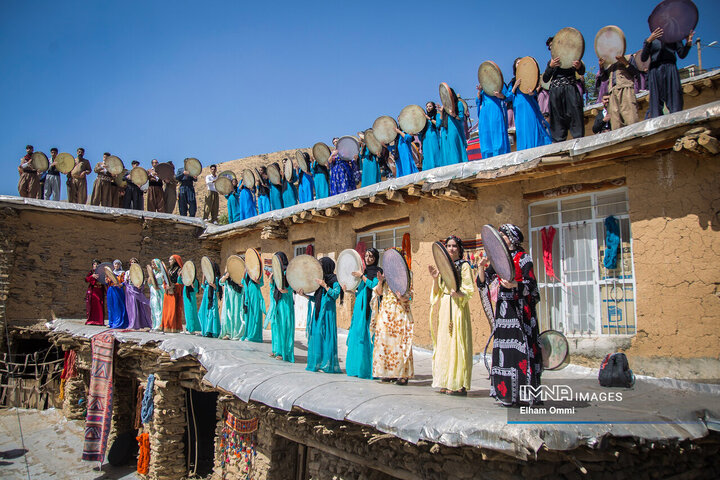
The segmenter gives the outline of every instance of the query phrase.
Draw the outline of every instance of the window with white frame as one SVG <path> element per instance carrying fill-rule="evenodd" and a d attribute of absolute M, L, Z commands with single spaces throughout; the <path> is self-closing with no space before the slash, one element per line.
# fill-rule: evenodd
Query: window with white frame
<path fill-rule="evenodd" d="M 367 248 L 376 248 L 380 253 L 389 248 L 402 247 L 402 238 L 405 233 L 409 233 L 410 230 L 409 225 L 402 225 L 392 228 L 375 230 L 368 232 L 358 233 L 357 238 L 357 242 L 363 242 Z"/>
<path fill-rule="evenodd" d="M 632 335 L 636 334 L 635 297 L 635 283 L 632 258 L 632 242 L 626 189 L 616 189 L 597 193 L 565 197 L 531 203 L 529 209 L 530 248 L 541 297 L 538 309 L 541 331 L 548 329 L 558 330 L 569 336 L 593 335 Z M 604 260 L 606 249 L 606 219 L 612 233 L 617 225 L 619 240 L 614 268 L 606 268 Z M 552 270 L 546 267 L 545 262 L 551 265 Z"/>
<path fill-rule="evenodd" d="M 311 243 L 307 242 L 309 243 L 294 244 L 293 247 L 293 255 L 294 257 L 305 254 L 307 248 Z"/>

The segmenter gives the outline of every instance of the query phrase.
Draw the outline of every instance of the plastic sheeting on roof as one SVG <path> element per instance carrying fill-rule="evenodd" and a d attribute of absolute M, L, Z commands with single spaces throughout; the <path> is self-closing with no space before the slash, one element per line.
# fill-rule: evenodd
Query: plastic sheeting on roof
<path fill-rule="evenodd" d="M 370 426 L 413 443 L 425 440 L 452 446 L 475 446 L 495 450 L 520 458 L 529 458 L 544 445 L 551 450 L 570 450 L 582 445 L 593 446 L 604 436 L 634 437 L 651 441 L 669 441 L 700 438 L 708 435 L 708 425 L 717 425 L 720 418 L 720 393 L 702 388 L 676 388 L 639 379 L 633 389 L 623 390 L 628 400 L 611 407 L 613 413 L 622 412 L 629 418 L 647 417 L 650 421 L 642 423 L 542 424 L 508 424 L 508 409 L 500 407 L 488 395 L 489 384 L 483 361 L 476 359 L 473 371 L 473 388 L 467 398 L 440 395 L 429 386 L 431 354 L 419 348 L 414 352 L 416 377 L 405 387 L 335 374 L 307 372 L 303 361 L 304 335 L 296 334 L 296 364 L 281 362 L 269 357 L 269 337 L 263 344 L 214 339 L 185 334 L 169 334 L 152 332 L 114 331 L 117 341 L 144 344 L 154 342 L 175 359 L 190 355 L 197 358 L 206 370 L 205 381 L 234 394 L 243 401 L 255 401 L 287 412 L 295 407 L 326 417 Z M 85 325 L 79 320 L 60 319 L 48 325 L 50 329 L 88 338 L 107 328 Z M 543 378 L 579 379 L 597 377 L 580 367 L 577 371 L 546 372 Z M 344 358 L 344 335 L 339 335 L 340 357 Z"/>

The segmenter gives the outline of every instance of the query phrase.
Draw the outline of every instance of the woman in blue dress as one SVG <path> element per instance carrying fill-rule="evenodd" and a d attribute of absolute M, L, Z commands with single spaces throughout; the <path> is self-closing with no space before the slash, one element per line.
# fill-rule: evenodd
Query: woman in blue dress
<path fill-rule="evenodd" d="M 285 277 L 285 271 L 289 262 L 287 256 L 282 252 L 275 253 L 280 259 L 283 270 L 282 289 L 277 288 L 274 280 L 271 276 L 270 285 L 270 299 L 271 303 L 267 316 L 267 321 L 271 322 L 272 340 L 272 355 L 281 360 L 294 363 L 294 343 L 295 323 L 294 302 L 293 291 L 289 286 Z"/>
<path fill-rule="evenodd" d="M 540 110 L 537 98 L 537 92 L 535 89 L 532 94 L 526 94 L 519 90 L 520 84 L 520 80 L 515 78 L 517 65 L 520 59 L 518 57 L 513 64 L 513 72 L 514 76 L 509 85 L 513 89 L 506 96 L 506 102 L 512 102 L 514 113 L 516 133 L 516 150 L 521 150 L 549 144 L 553 142 L 549 133 L 549 125 Z"/>
<path fill-rule="evenodd" d="M 107 290 L 108 327 L 116 329 L 124 329 L 128 327 L 129 321 L 126 308 L 125 291 L 123 285 L 125 271 L 122 270 L 122 262 L 118 259 L 113 262 L 113 272 L 117 278 L 119 283 L 110 285 Z M 109 284 L 111 279 L 107 278 Z"/>
<path fill-rule="evenodd" d="M 449 165 L 468 161 L 467 150 L 467 146 L 464 133 L 466 113 L 462 104 L 454 94 L 453 99 L 456 103 L 456 108 L 457 116 L 450 115 L 443 109 L 441 116 L 441 141 L 440 145 L 442 149 L 443 165 Z"/>
<path fill-rule="evenodd" d="M 261 167 L 257 169 L 260 174 L 260 178 L 256 186 L 257 202 L 257 210 L 259 215 L 270 211 L 271 209 L 268 184 L 267 173 L 266 167 Z"/>
<path fill-rule="evenodd" d="M 246 328 L 240 340 L 246 340 L 259 343 L 263 343 L 263 317 L 266 311 L 266 307 L 261 288 L 264 285 L 262 272 L 257 282 L 254 281 L 246 274 L 242 282 L 244 297 L 245 324 Z"/>
<path fill-rule="evenodd" d="M 344 294 L 335 274 L 335 262 L 326 256 L 320 259 L 323 272 L 323 280 L 317 280 L 319 287 L 313 296 L 307 296 L 314 307 L 309 309 L 307 322 L 308 338 L 307 365 L 306 370 L 311 371 L 323 371 L 327 373 L 340 373 L 337 344 L 337 325 L 336 302 L 338 296 L 342 304 Z M 301 289 L 298 294 L 305 295 Z"/>
<path fill-rule="evenodd" d="M 184 284 L 182 274 L 178 278 L 178 284 L 183 284 L 183 302 L 185 322 L 185 331 L 189 333 L 201 332 L 201 326 L 199 321 L 197 303 L 197 296 L 200 286 L 196 277 L 190 286 Z"/>
<path fill-rule="evenodd" d="M 297 179 L 297 177 L 294 168 L 293 173 L 289 182 L 283 175 L 282 184 L 282 193 L 283 207 L 286 208 L 298 204 L 298 194 L 297 189 L 294 183 Z M 283 161 L 283 173 L 285 170 L 285 166 L 289 159 L 285 158 Z"/>
<path fill-rule="evenodd" d="M 418 172 L 412 152 L 412 143 L 414 139 L 412 135 L 407 134 L 396 127 L 396 131 L 398 135 L 397 140 L 397 144 L 398 158 L 396 158 L 396 178 Z"/>
<path fill-rule="evenodd" d="M 381 176 L 380 169 L 377 157 L 371 153 L 364 141 L 361 145 L 359 157 L 361 164 L 361 187 L 365 187 L 374 184 L 381 182 Z M 360 136 L 363 141 L 365 136 Z"/>
<path fill-rule="evenodd" d="M 239 209 L 240 211 L 238 216 L 240 220 L 244 220 L 252 217 L 258 214 L 255 205 L 255 198 L 252 191 L 248 188 L 244 186 L 241 181 L 239 188 Z"/>
<path fill-rule="evenodd" d="M 272 182 L 268 182 L 269 190 L 269 194 L 270 206 L 271 210 L 278 210 L 283 208 L 282 190 L 282 186 L 273 184 Z"/>
<path fill-rule="evenodd" d="M 313 200 L 314 190 L 314 183 L 312 174 L 306 173 L 298 167 L 296 170 L 296 174 L 299 180 L 298 185 L 298 203 L 305 203 Z M 307 166 L 310 167 L 311 163 L 308 153 L 302 152 Z"/>
<path fill-rule="evenodd" d="M 357 158 L 350 160 L 344 160 L 339 157 L 337 150 L 333 150 L 329 160 L 330 168 L 330 196 L 337 195 L 355 189 L 355 162 Z"/>
<path fill-rule="evenodd" d="M 439 129 L 440 121 L 440 117 L 435 103 L 431 101 L 426 103 L 426 115 L 427 123 L 420 137 L 422 141 L 423 157 L 422 169 L 425 171 L 443 165 L 440 149 Z"/>
<path fill-rule="evenodd" d="M 503 86 L 503 92 L 486 92 L 478 85 L 478 95 L 476 99 L 476 103 L 478 108 L 478 119 L 479 123 L 478 128 L 481 153 L 483 159 L 504 154 L 510 152 L 510 145 L 508 135 L 507 114 L 505 100 L 510 93 L 507 86 Z"/>
<path fill-rule="evenodd" d="M 315 160 L 313 160 L 311 169 L 315 191 L 315 199 L 327 198 L 329 195 L 329 171 L 327 166 L 321 165 Z"/>
<path fill-rule="evenodd" d="M 361 281 L 357 288 L 351 323 L 346 342 L 347 346 L 346 367 L 347 375 L 362 378 L 371 379 L 373 366 L 373 341 L 369 328 L 371 316 L 370 302 L 373 290 L 378 282 L 377 273 L 383 270 L 378 267 L 379 253 L 375 248 L 369 248 L 365 253 L 365 261 L 366 267 L 363 272 L 358 271 L 351 274 L 355 277 L 360 277 Z"/>
<path fill-rule="evenodd" d="M 220 334 L 221 330 L 219 308 L 219 301 L 222 297 L 222 290 L 217 287 L 217 282 L 220 277 L 218 265 L 213 262 L 213 268 L 215 275 L 213 282 L 209 282 L 204 278 L 202 287 L 204 291 L 202 301 L 198 313 L 202 335 L 204 336 L 217 338 Z"/>
<path fill-rule="evenodd" d="M 240 220 L 240 212 L 241 208 L 240 205 L 238 187 L 238 183 L 237 179 L 232 179 L 233 190 L 228 194 L 224 196 L 227 200 L 228 216 L 228 222 L 233 223 Z"/>

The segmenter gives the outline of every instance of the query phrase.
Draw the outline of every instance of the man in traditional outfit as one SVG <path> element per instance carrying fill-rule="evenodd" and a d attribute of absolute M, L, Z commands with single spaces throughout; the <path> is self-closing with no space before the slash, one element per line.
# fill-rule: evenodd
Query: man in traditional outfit
<path fill-rule="evenodd" d="M 108 152 L 103 153 L 103 160 L 97 163 L 94 170 L 97 175 L 97 177 L 94 183 L 91 199 L 91 205 L 109 207 L 113 207 L 113 187 L 112 189 L 113 176 L 107 171 L 105 160 L 112 155 Z"/>
<path fill-rule="evenodd" d="M 147 211 L 152 212 L 165 212 L 165 201 L 163 189 L 163 183 L 157 174 L 155 169 L 159 163 L 157 159 L 152 159 L 151 163 L 152 167 L 148 172 L 149 181 L 148 188 L 147 207 Z"/>
<path fill-rule="evenodd" d="M 613 130 L 635 123 L 639 120 L 635 87 L 635 80 L 639 75 L 639 71 L 633 63 L 629 60 L 630 56 L 625 56 L 621 55 L 616 57 L 616 62 L 605 70 L 605 61 L 601 58 L 599 59 L 600 69 L 598 76 L 600 82 L 607 80 L 607 90 L 610 95 L 608 109 L 610 117 L 610 123 Z"/>
<path fill-rule="evenodd" d="M 126 209 L 143 210 L 143 193 L 139 186 L 133 183 L 130 177 L 130 171 L 124 176 L 127 183 L 124 194 L 122 206 Z M 132 168 L 139 166 L 140 162 L 135 160 L 131 162 Z"/>
<path fill-rule="evenodd" d="M 203 216 L 203 220 L 207 220 L 213 223 L 217 223 L 219 208 L 219 195 L 215 187 L 215 182 L 218 178 L 216 174 L 217 170 L 216 164 L 210 165 L 210 173 L 205 178 L 206 185 L 208 190 L 206 195 Z"/>
<path fill-rule="evenodd" d="M 20 177 L 18 185 L 18 191 L 20 196 L 26 198 L 36 198 L 39 190 L 39 178 L 37 170 L 32 165 L 31 158 L 35 148 L 31 145 L 26 145 L 26 155 L 21 158 L 18 170 Z"/>
<path fill-rule="evenodd" d="M 60 173 L 57 169 L 56 158 L 58 154 L 58 149 L 54 147 L 50 149 L 51 156 L 50 163 L 45 180 L 44 193 L 44 199 L 47 200 L 60 201 Z"/>
<path fill-rule="evenodd" d="M 81 147 L 77 149 L 77 156 L 75 160 L 75 166 L 71 172 L 67 174 L 68 202 L 72 203 L 85 204 L 87 203 L 87 175 L 93 171 L 89 161 L 84 158 L 85 149 Z M 76 170 L 77 170 L 73 176 L 72 172 Z"/>
<path fill-rule="evenodd" d="M 550 82 L 549 95 L 550 117 L 550 132 L 554 142 L 566 141 L 569 132 L 573 138 L 579 138 L 584 136 L 583 99 L 577 85 L 576 73 L 583 77 L 585 73 L 585 65 L 577 59 L 569 68 L 560 68 L 560 57 L 550 60 L 542 77 L 543 82 Z M 553 36 L 546 41 L 546 45 L 551 49 Z"/>
<path fill-rule="evenodd" d="M 191 176 L 187 170 L 183 170 L 176 175 L 176 179 L 180 184 L 178 199 L 179 213 L 182 216 L 187 216 L 194 217 L 196 212 L 196 199 L 195 195 L 194 184 L 197 180 L 197 177 Z"/>
<path fill-rule="evenodd" d="M 169 179 L 164 181 L 164 195 L 165 213 L 173 214 L 178 200 L 177 188 L 178 182 L 173 176 Z M 174 169 L 175 168 L 173 162 L 168 162 Z"/>

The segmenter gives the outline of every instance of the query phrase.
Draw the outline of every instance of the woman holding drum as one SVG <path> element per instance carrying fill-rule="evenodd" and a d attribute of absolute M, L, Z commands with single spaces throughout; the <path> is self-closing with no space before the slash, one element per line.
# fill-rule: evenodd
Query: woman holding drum
<path fill-rule="evenodd" d="M 148 281 L 150 289 L 150 305 L 152 320 L 152 330 L 160 331 L 162 327 L 162 317 L 164 297 L 162 267 L 161 259 L 153 259 L 150 265 L 147 266 L 148 277 Z"/>
<path fill-rule="evenodd" d="M 238 180 L 235 178 L 231 179 L 232 185 L 232 191 L 224 196 L 227 200 L 228 222 L 233 223 L 241 220 L 241 213 L 240 198 L 238 188 Z"/>
<path fill-rule="evenodd" d="M 419 173 L 412 154 L 411 147 L 414 137 L 397 128 L 395 128 L 397 135 L 398 133 L 397 141 L 398 159 L 396 162 L 396 178 L 415 173 Z"/>
<path fill-rule="evenodd" d="M 363 271 L 352 271 L 352 276 L 360 280 L 355 292 L 356 296 L 351 323 L 346 342 L 347 346 L 346 367 L 346 372 L 348 376 L 370 379 L 373 377 L 372 371 L 373 355 L 373 342 L 369 327 L 371 316 L 370 302 L 374 288 L 377 284 L 382 270 L 378 265 L 379 259 L 379 252 L 374 248 L 369 248 L 365 253 L 364 259 L 366 267 Z"/>
<path fill-rule="evenodd" d="M 508 119 L 506 107 L 506 99 L 511 93 L 503 83 L 502 74 L 494 62 L 486 61 L 480 65 L 478 73 L 479 84 L 477 86 L 478 95 L 475 100 L 478 110 L 479 129 L 481 154 L 483 159 L 504 154 L 510 152 L 510 145 L 508 135 Z"/>
<path fill-rule="evenodd" d="M 261 264 L 261 260 L 257 251 L 248 248 L 245 259 L 249 271 L 251 260 L 256 267 L 257 271 L 252 279 L 248 271 L 245 275 L 242 282 L 244 294 L 244 306 L 246 330 L 240 339 L 258 343 L 263 343 L 263 317 L 266 311 L 266 307 L 264 298 L 262 294 L 261 288 L 264 284 Z"/>
<path fill-rule="evenodd" d="M 125 288 L 126 308 L 128 319 L 128 329 L 135 329 L 150 328 L 152 324 L 149 301 L 142 289 L 144 285 L 142 270 L 139 265 L 138 259 L 134 257 L 130 259 L 130 267 L 125 279 Z M 135 275 L 139 281 L 140 286 L 137 286 L 134 282 Z"/>
<path fill-rule="evenodd" d="M 193 263 L 189 261 L 184 264 L 178 279 L 178 284 L 183 284 L 183 306 L 185 322 L 185 331 L 193 334 L 202 330 L 198 314 L 197 301 L 197 296 L 200 289 L 200 285 L 196 275 L 194 265 L 192 265 L 192 269 L 188 268 L 188 263 Z"/>
<path fill-rule="evenodd" d="M 440 388 L 440 393 L 465 396 L 471 386 L 472 364 L 472 337 L 469 299 L 474 291 L 470 265 L 464 258 L 464 250 L 460 239 L 452 234 L 445 242 L 445 248 L 456 273 L 456 289 L 450 287 L 440 275 L 438 268 L 433 265 L 429 265 L 429 271 L 433 278 L 433 285 L 431 295 L 431 320 L 433 311 L 438 305 L 438 333 L 433 353 L 433 387 Z"/>
<path fill-rule="evenodd" d="M 205 268 L 203 268 L 204 277 L 202 286 L 203 290 L 203 297 L 198 312 L 198 316 L 201 328 L 201 332 L 203 336 L 216 338 L 219 337 L 221 328 L 220 324 L 219 303 L 222 297 L 222 290 L 218 288 L 216 283 L 219 276 L 219 269 L 217 263 L 211 262 L 212 274 L 214 275 L 209 276 L 205 275 Z"/>
<path fill-rule="evenodd" d="M 251 189 L 241 183 L 239 186 L 239 220 L 244 220 L 252 217 L 257 215 L 257 211 L 255 202 L 255 198 Z"/>
<path fill-rule="evenodd" d="M 423 162 L 422 169 L 424 171 L 444 165 L 441 154 L 440 139 L 439 135 L 440 117 L 435 103 L 431 101 L 426 103 L 426 115 L 427 123 L 424 130 L 421 132 L 420 137 L 422 142 Z"/>
<path fill-rule="evenodd" d="M 532 259 L 523 249 L 522 244 L 524 237 L 519 227 L 511 224 L 503 224 L 499 229 L 502 239 L 510 252 L 515 276 L 513 280 L 499 279 L 499 291 L 494 309 L 495 315 L 493 331 L 494 338 L 492 356 L 492 366 L 490 371 L 491 383 L 490 395 L 494 397 L 504 406 L 516 406 L 520 405 L 519 392 L 519 385 L 539 386 L 542 369 L 542 356 L 538 342 L 539 330 L 535 306 L 540 298 L 534 273 Z M 477 283 L 480 288 L 487 288 L 498 275 L 487 258 L 483 257 L 480 261 Z"/>
<path fill-rule="evenodd" d="M 355 189 L 356 185 L 355 180 L 355 162 L 357 159 L 357 155 L 353 158 L 342 158 L 339 150 L 336 145 L 336 150 L 332 151 L 328 162 L 330 166 L 330 189 L 329 194 L 331 196 L 347 192 Z"/>
<path fill-rule="evenodd" d="M 361 140 L 359 157 L 361 169 L 361 187 L 372 185 L 381 182 L 381 174 L 378 159 L 369 148 L 367 144 L 367 133 L 359 132 L 357 133 Z M 378 141 L 378 146 L 382 147 Z"/>
<path fill-rule="evenodd" d="M 467 152 L 467 145 L 465 137 L 465 117 L 468 112 L 465 112 L 464 105 L 457 98 L 454 91 L 446 84 L 441 84 L 440 96 L 443 101 L 443 107 L 440 128 L 440 145 L 443 157 L 443 164 L 448 165 L 466 162 L 468 161 Z"/>
<path fill-rule="evenodd" d="M 112 276 L 106 275 L 106 280 L 108 284 L 107 298 L 108 318 L 108 328 L 123 329 L 127 328 L 129 323 L 126 309 L 125 292 L 123 282 L 125 273 L 122 269 L 122 262 L 118 259 L 113 261 Z"/>
<path fill-rule="evenodd" d="M 221 315 L 221 333 L 220 338 L 228 337 L 233 340 L 239 340 L 244 332 L 243 311 L 243 292 L 242 287 L 231 278 L 226 266 L 225 274 L 220 278 L 219 283 L 223 290 L 223 299 Z"/>
<path fill-rule="evenodd" d="M 93 259 L 91 271 L 86 275 L 85 280 L 88 284 L 88 288 L 86 294 L 86 325 L 104 325 L 105 295 L 105 285 L 99 281 L 99 275 L 96 271 L 101 262 Z"/>
<path fill-rule="evenodd" d="M 294 301 L 293 290 L 288 284 L 285 274 L 289 261 L 284 252 L 276 252 L 273 259 L 273 271 L 270 281 L 270 306 L 267 316 L 267 320 L 271 325 L 272 334 L 271 353 L 276 359 L 294 363 L 294 342 L 295 324 Z"/>
<path fill-rule="evenodd" d="M 298 178 L 298 203 L 304 203 L 312 201 L 314 197 L 314 186 L 313 177 L 310 171 L 311 162 L 308 153 L 299 150 L 295 152 L 298 160 L 298 166 L 296 170 L 296 174 Z"/>
<path fill-rule="evenodd" d="M 513 66 L 513 78 L 508 85 L 512 90 L 506 94 L 506 101 L 512 102 L 516 128 L 516 150 L 521 150 L 549 144 L 553 141 L 549 134 L 549 127 L 540 109 L 537 98 L 537 88 L 539 77 L 537 62 L 531 57 L 524 57 L 515 59 Z"/>
<path fill-rule="evenodd" d="M 266 166 L 258 167 L 259 178 L 257 180 L 256 190 L 257 200 L 257 210 L 259 215 L 270 211 L 271 209 L 269 194 L 268 180 Z"/>
<path fill-rule="evenodd" d="M 183 312 L 184 312 L 182 295 L 183 285 L 178 283 L 177 284 L 183 264 L 181 257 L 175 254 L 169 258 L 169 269 L 163 275 L 163 288 L 164 292 L 162 318 L 161 324 L 163 332 L 169 332 L 174 333 L 181 332 L 183 328 Z M 165 269 L 164 264 L 162 266 L 163 272 Z"/>
<path fill-rule="evenodd" d="M 282 196 L 283 202 L 283 207 L 286 208 L 298 204 L 298 195 L 297 188 L 294 183 L 298 180 L 295 171 L 292 165 L 292 161 L 284 157 L 283 162 Z M 289 179 L 287 173 L 291 174 Z"/>

